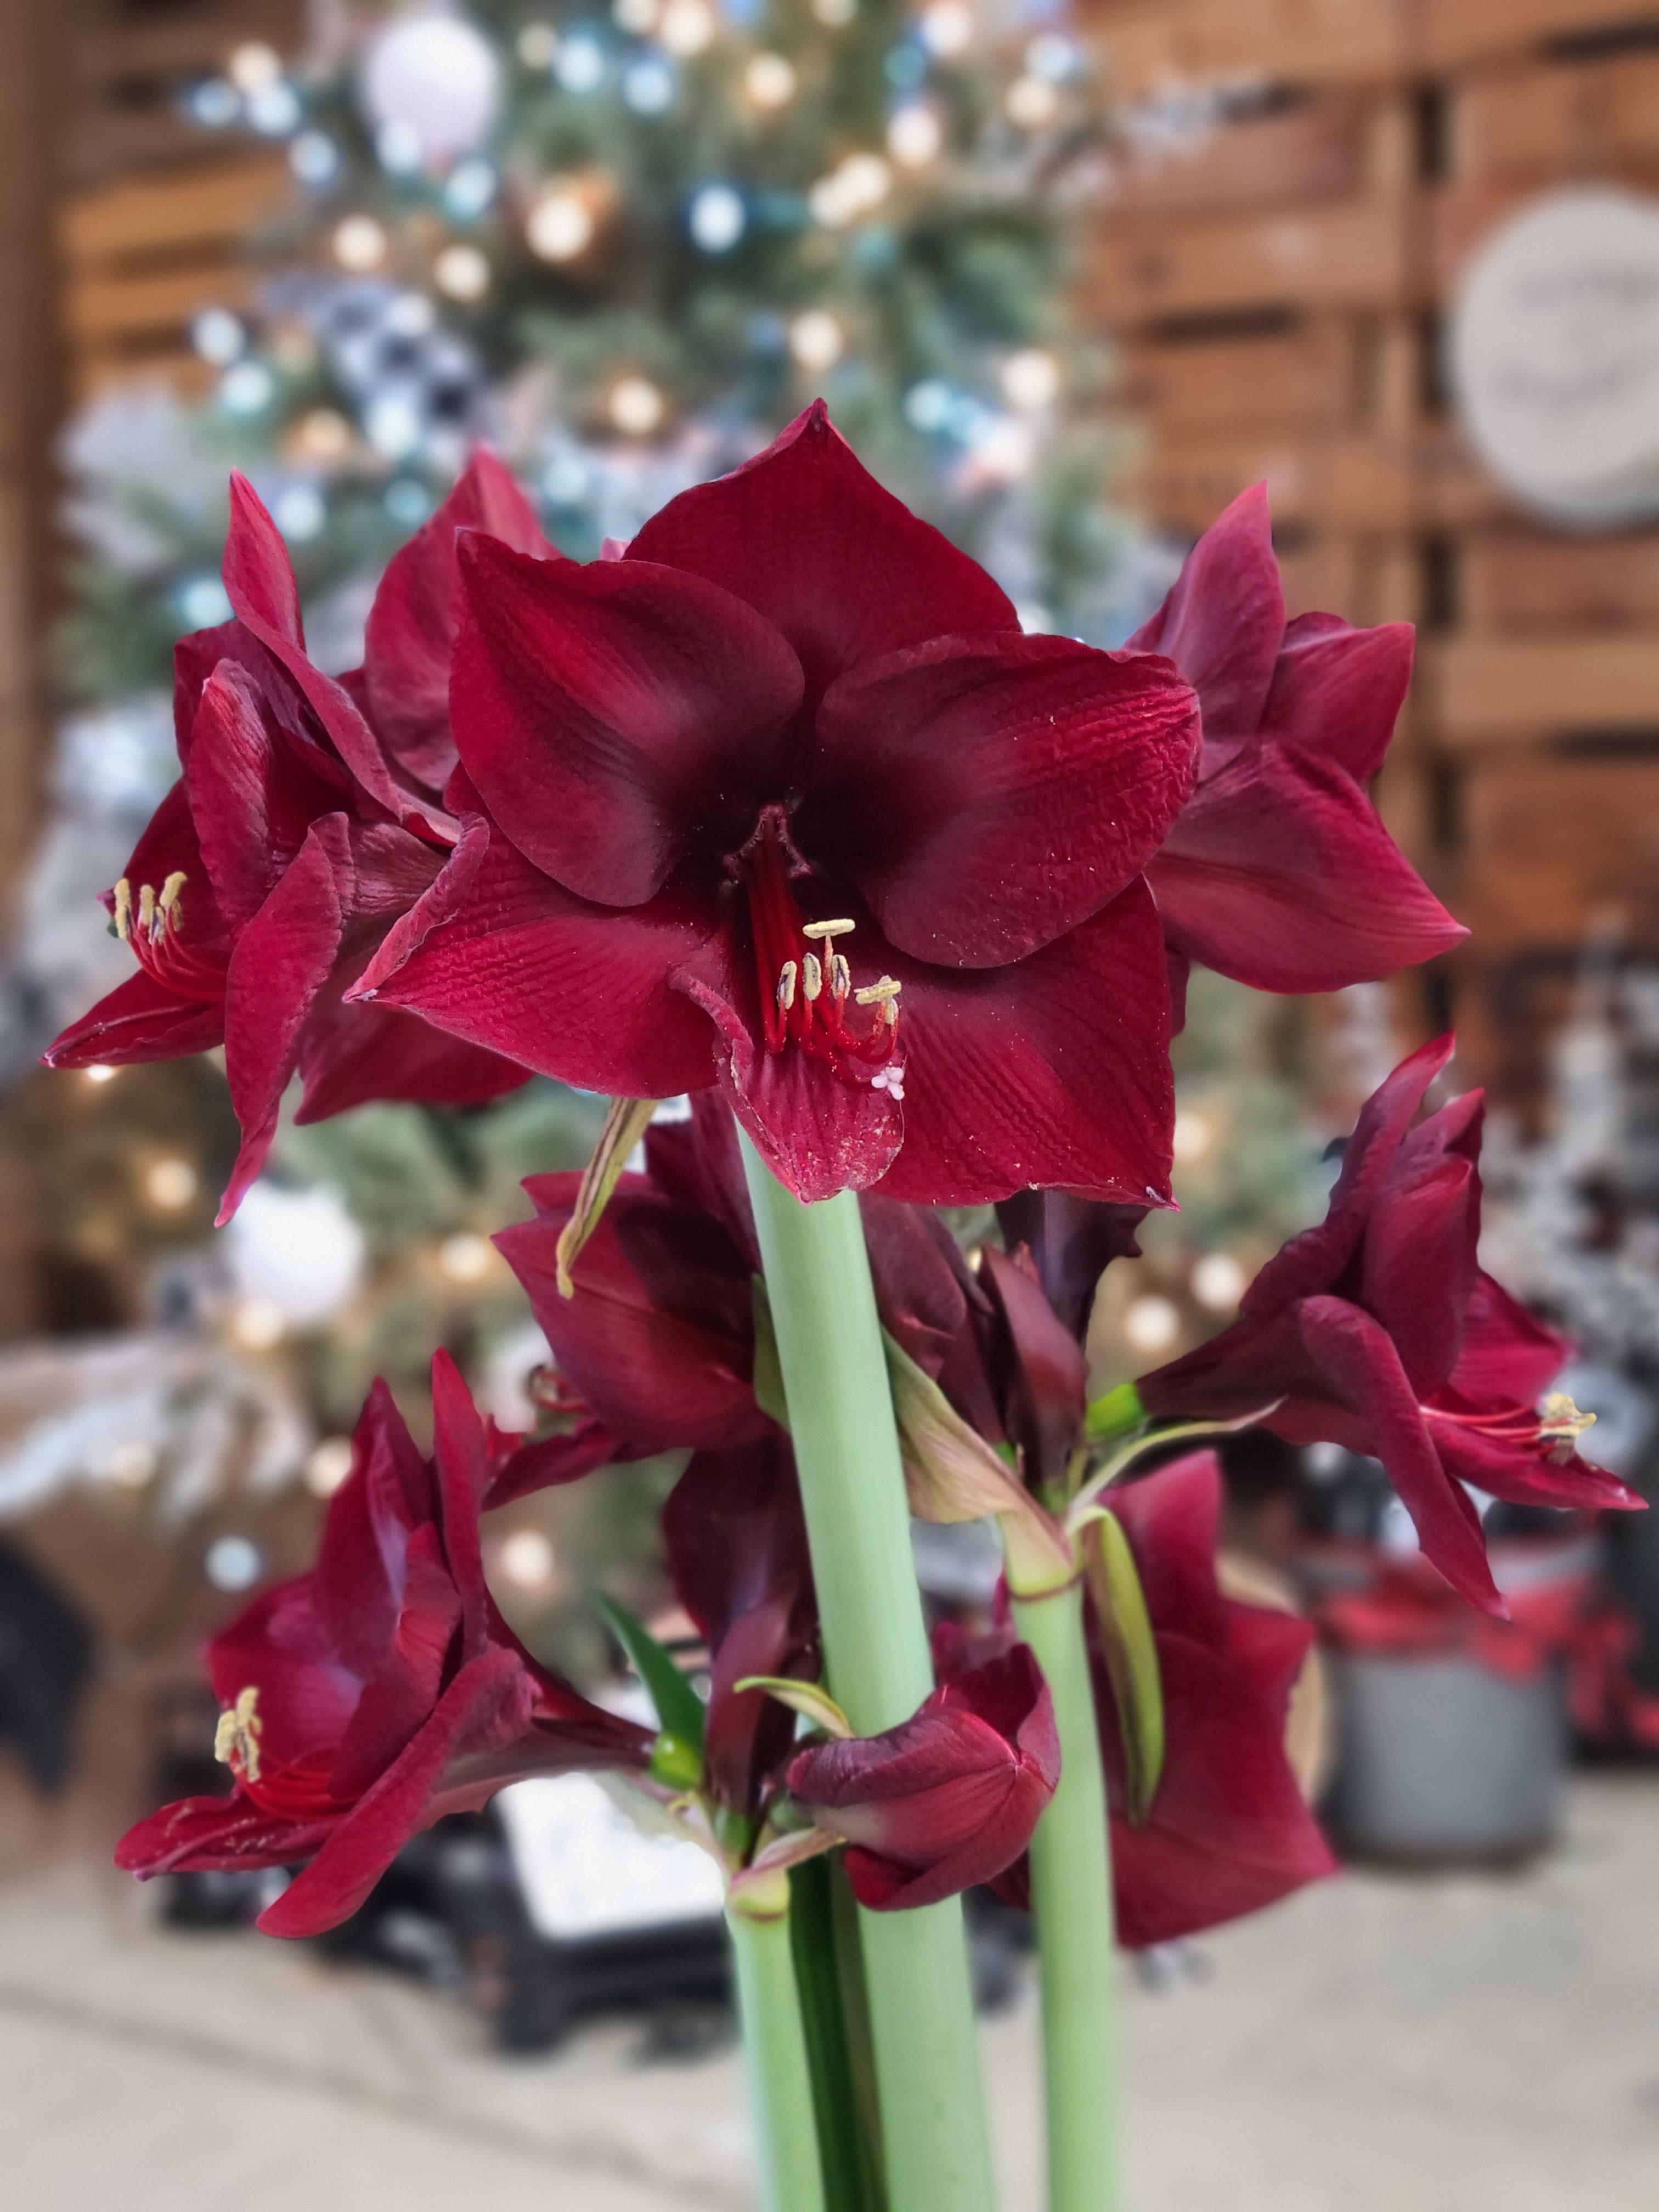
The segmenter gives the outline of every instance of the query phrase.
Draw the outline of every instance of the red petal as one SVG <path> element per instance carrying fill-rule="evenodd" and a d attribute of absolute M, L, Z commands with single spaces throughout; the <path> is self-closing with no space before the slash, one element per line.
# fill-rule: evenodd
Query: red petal
<path fill-rule="evenodd" d="M 1293 994 L 1328 991 L 1378 979 L 1447 950 L 1468 933 L 1446 913 L 1396 848 L 1370 802 L 1343 769 L 1301 748 L 1263 740 L 1245 744 L 1225 767 L 1200 784 L 1148 872 L 1172 943 L 1193 959 L 1256 988 Z"/>
<path fill-rule="evenodd" d="M 1081 1346 L 1060 1322 L 1036 1278 L 1026 1253 L 1012 1258 L 988 1245 L 980 1261 L 981 1278 L 999 1309 L 1009 1350 L 1004 1383 L 1006 1431 L 1024 1450 L 1025 1481 L 1039 1490 L 1048 1481 L 1062 1482 L 1081 1432 L 1087 1401 L 1088 1366 Z"/>
<path fill-rule="evenodd" d="M 1266 486 L 1259 484 L 1241 494 L 1194 545 L 1175 586 L 1158 613 L 1129 641 L 1130 650 L 1160 653 L 1172 659 L 1200 695 L 1206 743 L 1249 736 L 1261 720 L 1285 629 L 1283 592 L 1273 546 Z"/>
<path fill-rule="evenodd" d="M 115 1849 L 115 1864 L 145 1879 L 173 1871 L 239 1871 L 290 1864 L 318 1850 L 333 1826 L 332 1818 L 295 1818 L 266 1811 L 240 1788 L 228 1797 L 200 1797 L 173 1802 L 128 1830 Z"/>
<path fill-rule="evenodd" d="M 60 1068 L 105 1064 L 118 1065 L 179 1058 L 210 1050 L 224 1041 L 223 1003 L 207 1004 L 172 993 L 140 970 L 115 988 L 76 1022 L 64 1030 L 41 1056 L 46 1066 Z"/>
<path fill-rule="evenodd" d="M 1452 1387 L 1469 1400 L 1531 1404 L 1545 1391 L 1571 1355 L 1571 1340 L 1537 1320 L 1491 1276 L 1477 1270 L 1463 1313 L 1461 1352 L 1450 1379 Z"/>
<path fill-rule="evenodd" d="M 1358 1298 L 1385 1329 L 1395 1345 L 1413 1392 L 1420 1401 L 1445 1382 L 1457 1359 L 1465 1311 L 1476 1274 L 1475 1249 L 1480 1230 L 1480 1182 L 1469 1160 L 1443 1158 L 1425 1172 L 1397 1177 L 1387 1186 L 1368 1223 L 1362 1249 Z"/>
<path fill-rule="evenodd" d="M 1415 639 L 1411 624 L 1401 623 L 1360 629 L 1328 615 L 1310 614 L 1293 620 L 1285 629 L 1262 720 L 1264 727 L 1340 767 L 1361 785 L 1368 783 L 1381 765 L 1410 683 Z"/>
<path fill-rule="evenodd" d="M 1225 1648 L 1228 1610 L 1216 1579 L 1216 1558 L 1224 1488 L 1219 1463 L 1213 1451 L 1200 1451 L 1160 1467 L 1151 1474 L 1109 1491 L 1105 1500 L 1127 1537 L 1151 1616 L 1156 1627 L 1177 1632 L 1218 1652 Z"/>
<path fill-rule="evenodd" d="M 1506 1608 L 1491 1577 L 1479 1517 L 1462 1487 L 1443 1468 L 1395 1347 L 1381 1327 L 1360 1309 L 1336 1297 L 1316 1297 L 1302 1301 L 1296 1317 L 1307 1350 L 1365 1427 L 1370 1451 L 1381 1460 L 1416 1527 L 1425 1555 L 1471 1603 L 1499 1617 L 1506 1617 Z"/>
<path fill-rule="evenodd" d="M 1170 1008 L 1162 945 L 1152 899 L 1139 882 L 1091 919 L 1027 959 L 1001 969 L 964 971 L 928 967 L 894 954 L 889 964 L 902 985 L 899 1036 L 905 1097 L 903 1146 L 881 1186 L 884 1194 L 921 1204 L 979 1204 L 1029 1186 L 1063 1188 L 1101 1200 L 1168 1205 L 1174 1098 L 1168 1058 Z"/>
<path fill-rule="evenodd" d="M 299 1040 L 297 1066 L 304 1084 L 303 1099 L 294 1117 L 298 1123 L 310 1124 L 370 1101 L 416 1101 L 457 1108 L 483 1103 L 522 1085 L 529 1078 L 524 1066 L 436 1030 L 416 1016 L 371 1003 L 342 1003 L 349 970 L 335 973 L 318 995 Z"/>
<path fill-rule="evenodd" d="M 374 726 L 391 755 L 422 782 L 441 791 L 457 756 L 448 714 L 450 665 L 461 610 L 457 532 L 475 527 L 523 554 L 539 559 L 563 559 L 545 541 L 530 503 L 504 466 L 487 447 L 477 450 L 452 491 L 413 538 L 393 556 L 383 575 L 367 622 L 363 682 Z"/>
<path fill-rule="evenodd" d="M 712 1648 L 718 1646 L 736 1619 L 782 1590 L 810 1590 L 811 1570 L 803 1513 L 792 1452 L 787 1440 L 773 1431 L 763 1442 L 694 1455 L 663 1508 L 662 1529 L 675 1593 Z"/>
<path fill-rule="evenodd" d="M 682 493 L 645 525 L 627 550 L 626 560 L 659 562 L 708 578 L 749 603 L 781 629 L 805 670 L 809 704 L 848 670 L 890 651 L 950 633 L 1019 630 L 1011 602 L 981 568 L 880 486 L 831 426 L 823 402 L 816 402 L 782 432 L 769 447 L 730 476 Z"/>
<path fill-rule="evenodd" d="M 530 1438 L 508 1453 L 495 1469 L 485 1499 L 487 1508 L 494 1509 L 541 1489 L 563 1486 L 605 1466 L 642 1456 L 632 1445 L 616 1437 L 598 1421 L 586 1421 L 568 1432 L 540 1439 Z"/>
<path fill-rule="evenodd" d="M 761 805 L 787 784 L 781 738 L 801 701 L 801 670 L 781 635 L 740 600 L 698 578 L 634 561 L 582 565 L 537 562 L 474 534 L 461 547 L 461 574 L 470 615 L 455 653 L 456 738 L 470 778 L 520 851 L 569 890 L 611 906 L 635 907 L 653 896 L 693 846 L 714 859 L 741 845 L 752 831 Z"/>
<path fill-rule="evenodd" d="M 389 934 L 352 996 L 410 1009 L 440 1028 L 578 1087 L 617 1095 L 667 1097 L 713 1082 L 714 1067 L 708 1023 L 671 985 L 670 978 L 723 927 L 719 909 L 671 890 L 641 908 L 618 911 L 583 902 L 543 874 L 487 823 L 475 819 L 432 889 Z"/>
<path fill-rule="evenodd" d="M 1050 942 L 1122 891 L 1157 851 L 1191 789 L 1197 766 L 1198 708 L 1189 687 L 1155 657 L 1108 654 L 1058 636 L 945 638 L 860 668 L 831 688 L 817 713 L 813 797 L 798 830 L 804 849 L 826 852 L 860 888 L 891 941 L 915 957 L 956 966 L 1001 966 Z"/>

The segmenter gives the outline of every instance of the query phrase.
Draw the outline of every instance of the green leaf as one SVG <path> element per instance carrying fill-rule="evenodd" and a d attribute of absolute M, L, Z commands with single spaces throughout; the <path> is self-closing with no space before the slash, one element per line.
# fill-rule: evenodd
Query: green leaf
<path fill-rule="evenodd" d="M 787 1431 L 790 1426 L 787 1404 L 770 1304 L 763 1277 L 757 1273 L 752 1279 L 754 1340 L 752 1389 L 761 1410 Z"/>
<path fill-rule="evenodd" d="M 704 1739 L 704 1707 L 695 1689 L 664 1648 L 634 1614 L 601 1592 L 595 1591 L 592 1598 L 653 1698 L 660 1729 L 701 1753 Z"/>
<path fill-rule="evenodd" d="M 559 1237 L 556 1253 L 557 1288 L 567 1300 L 574 1294 L 572 1270 L 577 1256 L 594 1232 L 628 1159 L 647 1128 L 659 1101 L 617 1097 L 611 1100 L 598 1143 L 581 1178 L 571 1218 Z"/>
<path fill-rule="evenodd" d="M 822 1729 L 829 1735 L 842 1740 L 850 1739 L 855 1733 L 845 1713 L 821 1685 L 787 1678 L 757 1675 L 743 1678 L 732 1686 L 738 1692 L 755 1690 L 764 1692 Z"/>
<path fill-rule="evenodd" d="M 1161 1776 L 1165 1745 L 1165 1724 L 1159 1665 L 1151 1620 L 1131 1548 L 1117 1517 L 1103 1506 L 1088 1510 L 1078 1529 L 1086 1582 L 1102 1630 L 1107 1664 L 1125 1753 L 1126 1787 L 1129 1819 L 1138 1826 L 1149 1815 Z"/>

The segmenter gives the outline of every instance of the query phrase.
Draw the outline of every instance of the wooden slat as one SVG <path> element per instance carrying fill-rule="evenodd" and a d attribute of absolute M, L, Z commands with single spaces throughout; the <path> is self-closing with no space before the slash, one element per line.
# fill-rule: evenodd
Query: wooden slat
<path fill-rule="evenodd" d="M 216 262 L 200 267 L 144 275 L 100 275 L 86 278 L 70 291 L 64 301 L 64 324 L 72 343 L 94 345 L 179 330 L 203 307 L 212 304 L 239 305 L 248 297 L 251 287 L 247 274 L 230 264 Z"/>
<path fill-rule="evenodd" d="M 1234 210 L 1271 203 L 1352 196 L 1364 182 L 1364 111 L 1354 100 L 1337 95 L 1229 121 L 1184 144 L 1138 151 L 1132 142 L 1115 166 L 1108 200 L 1115 208 L 1129 212 L 1185 216 L 1196 211 Z"/>
<path fill-rule="evenodd" d="M 155 256 L 182 250 L 239 245 L 255 224 L 278 205 L 292 183 L 285 160 L 258 153 L 168 174 L 127 179 L 75 197 L 65 204 L 59 220 L 59 247 L 70 264 L 83 267 L 137 255 Z"/>
<path fill-rule="evenodd" d="M 1442 743 L 1452 750 L 1508 744 L 1518 739 L 1591 732 L 1659 731 L 1659 637 L 1603 634 L 1590 637 L 1532 639 L 1463 636 L 1440 642 L 1424 655 L 1423 672 Z"/>
<path fill-rule="evenodd" d="M 1474 763 L 1464 779 L 1462 809 L 1466 847 L 1452 902 L 1474 933 L 1472 950 L 1480 963 L 1489 967 L 1518 947 L 1580 941 L 1593 915 L 1611 905 L 1635 912 L 1650 902 L 1659 860 L 1659 761 L 1583 760 L 1522 753 Z"/>
<path fill-rule="evenodd" d="M 1109 216 L 1103 225 L 1094 260 L 1090 305 L 1103 319 L 1121 329 L 1173 319 L 1277 307 L 1366 308 L 1393 305 L 1410 294 L 1415 282 L 1406 212 L 1398 200 L 1380 196 L 1340 205 L 1245 219 L 1196 222 L 1178 228 Z"/>
<path fill-rule="evenodd" d="M 1650 628 L 1659 631 L 1659 533 L 1650 532 L 1605 538 L 1578 538 L 1541 533 L 1510 532 L 1474 536 L 1462 550 L 1459 598 L 1463 622 L 1473 631 L 1555 632 Z"/>
<path fill-rule="evenodd" d="M 1228 339 L 1169 343 L 1146 341 L 1126 348 L 1118 397 L 1139 417 L 1150 420 L 1156 435 L 1290 428 L 1325 431 L 1352 424 L 1357 402 L 1356 335 L 1349 325 L 1328 318 L 1308 326 Z"/>
<path fill-rule="evenodd" d="M 1550 43 L 1659 23 L 1659 10 L 1640 0 L 1432 0 L 1422 9 L 1414 45 L 1416 67 L 1431 71 L 1451 71 L 1480 62 L 1530 52 Z"/>
<path fill-rule="evenodd" d="M 1145 99 L 1171 85 L 1253 81 L 1346 84 L 1379 82 L 1403 75 L 1410 64 L 1403 9 L 1395 0 L 1170 0 L 1170 4 L 1097 17 L 1091 27 L 1105 54 L 1112 94 L 1121 100 Z"/>
<path fill-rule="evenodd" d="M 1453 114 L 1454 156 L 1456 171 L 1467 176 L 1535 178 L 1592 173 L 1607 162 L 1659 160 L 1659 54 L 1636 52 L 1594 62 L 1561 62 L 1477 76 L 1456 88 Z"/>
<path fill-rule="evenodd" d="M 1290 434 L 1211 441 L 1174 439 L 1154 445 L 1130 472 L 1126 494 L 1165 527 L 1191 532 L 1201 528 L 1237 494 L 1255 482 L 1267 482 L 1279 521 L 1352 532 L 1393 535 L 1489 520 L 1503 511 L 1501 495 L 1474 468 L 1451 434 L 1427 432 L 1412 441 L 1361 434 L 1306 439 Z"/>

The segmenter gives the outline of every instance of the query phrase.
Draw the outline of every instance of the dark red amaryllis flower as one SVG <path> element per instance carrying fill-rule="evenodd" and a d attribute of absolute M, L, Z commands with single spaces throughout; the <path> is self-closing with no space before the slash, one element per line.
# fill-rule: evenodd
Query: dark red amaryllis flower
<path fill-rule="evenodd" d="M 1278 1400 L 1264 1424 L 1294 1443 L 1325 1439 L 1381 1459 L 1414 1522 L 1425 1554 L 1460 1593 L 1492 1613 L 1504 1610 L 1487 1566 L 1479 1516 L 1462 1485 L 1520 1504 L 1638 1508 L 1639 1496 L 1576 1454 L 1577 1437 L 1588 1423 L 1565 1396 L 1545 1392 L 1571 1353 L 1566 1340 L 1533 1320 L 1479 1265 L 1480 1092 L 1470 1092 L 1412 1126 L 1426 1090 L 1452 1054 L 1449 1036 L 1425 1046 L 1401 1064 L 1363 1109 L 1324 1221 L 1287 1243 L 1250 1285 L 1237 1322 L 1216 1338 L 1139 1382 L 1140 1401 L 1152 1416 L 1233 1417 Z"/>
<path fill-rule="evenodd" d="M 399 787 L 350 697 L 306 659 L 292 571 L 278 532 L 249 486 L 236 478 L 224 571 L 236 618 L 179 643 L 175 711 L 182 775 L 141 836 L 125 875 L 107 897 L 116 929 L 133 951 L 138 971 L 58 1038 L 44 1057 L 55 1067 L 177 1058 L 224 1043 L 228 1079 L 244 1139 L 220 1217 L 226 1218 L 264 1163 L 286 1084 L 297 1069 L 306 1086 L 298 1119 L 317 1120 L 369 1099 L 416 1098 L 457 1105 L 482 1102 L 524 1080 L 526 1071 L 391 1008 L 343 1005 L 343 996 L 389 927 L 432 884 L 447 853 L 445 817 Z"/>
<path fill-rule="evenodd" d="M 1384 757 L 1410 678 L 1413 637 L 1407 623 L 1358 630 L 1333 615 L 1307 614 L 1287 623 L 1263 486 L 1238 497 L 1195 546 L 1168 599 L 1129 644 L 1170 658 L 1198 691 L 1204 737 L 1198 783 L 1148 871 L 1172 952 L 1261 989 L 1294 993 L 1331 990 L 1389 974 L 1444 951 L 1468 933 L 1441 907 L 1394 845 L 1365 793 Z"/>
<path fill-rule="evenodd" d="M 1035 1658 L 1025 1645 L 1015 1643 L 1006 1654 L 969 1668 L 939 1686 L 909 1719 L 875 1737 L 829 1741 L 798 1753 L 787 1769 L 788 1787 L 819 1825 L 846 1839 L 846 1870 L 859 1901 L 874 1911 L 908 1909 L 931 1904 L 1000 1875 L 1022 1856 L 1060 1778 L 1060 1747 L 1049 1692 Z"/>
<path fill-rule="evenodd" d="M 1020 634 L 1012 605 L 978 567 L 880 489 L 817 404 L 744 469 L 671 501 L 617 558 L 584 565 L 528 558 L 481 534 L 462 539 L 463 623 L 452 672 L 451 709 L 462 766 L 450 798 L 471 819 L 446 874 L 395 931 L 356 988 L 549 1074 L 611 1094 L 660 1097 L 721 1083 L 774 1170 L 803 1198 L 877 1182 L 900 1199 L 971 1202 L 1049 1182 L 1121 1200 L 1166 1202 L 1171 1112 L 1163 947 L 1142 873 L 1192 787 L 1198 728 L 1193 693 L 1165 660 Z"/>
<path fill-rule="evenodd" d="M 262 1595 L 209 1646 L 210 1670 L 222 1710 L 217 1748 L 236 1778 L 229 1796 L 190 1799 L 164 1808 L 124 1837 L 116 1861 L 137 1875 L 309 1863 L 259 1920 L 266 1932 L 292 1936 L 319 1933 L 350 1915 L 409 1837 L 447 1812 L 477 1808 L 508 1781 L 579 1767 L 644 1767 L 650 1734 L 599 1710 L 531 1659 L 502 1624 L 485 1589 L 477 1521 L 487 1471 L 484 1432 L 454 1365 L 441 1352 L 433 1364 L 435 1458 L 422 1457 L 382 1383 L 372 1393 L 355 1435 L 353 1472 L 332 1500 L 315 1568 Z"/>
<path fill-rule="evenodd" d="M 494 1239 L 524 1286 L 552 1351 L 560 1390 L 580 1423 L 565 1436 L 544 1439 L 509 1463 L 503 1495 L 583 1474 L 605 1459 L 626 1459 L 681 1447 L 710 1450 L 762 1441 L 775 1431 L 753 1395 L 755 1281 L 761 1266 L 732 1117 L 722 1097 L 712 1091 L 696 1094 L 685 1121 L 653 1123 L 645 1136 L 646 1171 L 623 1174 L 574 1268 L 574 1295 L 562 1297 L 557 1284 L 558 1238 L 571 1217 L 582 1177 L 574 1172 L 532 1177 L 526 1184 L 537 1218 L 500 1232 Z M 872 1193 L 860 1201 L 883 1322 L 924 1369 L 934 1373 L 961 1327 L 973 1289 L 952 1238 L 935 1218 Z"/>

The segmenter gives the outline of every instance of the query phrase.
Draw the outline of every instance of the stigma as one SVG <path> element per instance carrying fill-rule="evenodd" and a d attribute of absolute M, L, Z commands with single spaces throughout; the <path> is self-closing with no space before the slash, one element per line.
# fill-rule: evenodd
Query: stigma
<path fill-rule="evenodd" d="M 250 1784 L 258 1781 L 260 1766 L 259 1740 L 264 1726 L 258 1714 L 258 1691 L 257 1686 L 246 1686 L 239 1693 L 233 1706 L 220 1714 L 214 1742 L 214 1759 L 229 1766 L 235 1776 Z"/>
<path fill-rule="evenodd" d="M 1596 1422 L 1595 1413 L 1581 1412 L 1570 1395 L 1553 1390 L 1546 1395 L 1539 1408 L 1538 1439 L 1548 1446 L 1548 1455 L 1553 1463 L 1564 1464 L 1574 1455 L 1580 1436 Z"/>

